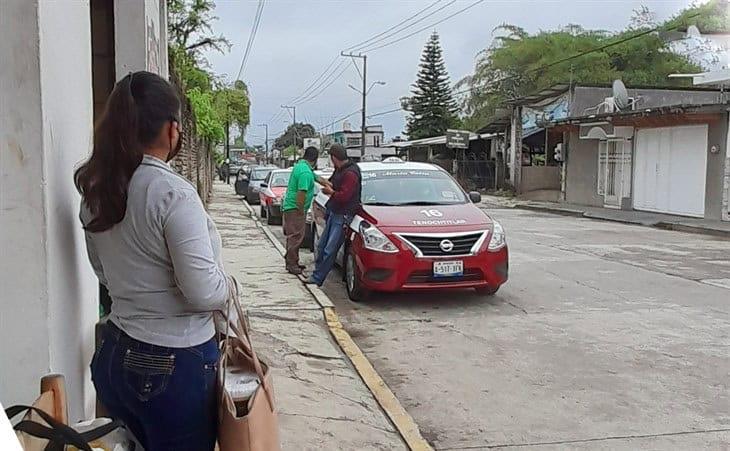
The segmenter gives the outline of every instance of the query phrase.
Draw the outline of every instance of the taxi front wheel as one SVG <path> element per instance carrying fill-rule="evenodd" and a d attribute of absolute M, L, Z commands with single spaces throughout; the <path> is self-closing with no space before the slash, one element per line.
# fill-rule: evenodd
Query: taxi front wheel
<path fill-rule="evenodd" d="M 345 276 L 345 281 L 348 297 L 354 302 L 361 302 L 367 300 L 369 295 L 369 291 L 363 287 L 357 269 L 354 256 L 351 252 L 346 251 Z"/>

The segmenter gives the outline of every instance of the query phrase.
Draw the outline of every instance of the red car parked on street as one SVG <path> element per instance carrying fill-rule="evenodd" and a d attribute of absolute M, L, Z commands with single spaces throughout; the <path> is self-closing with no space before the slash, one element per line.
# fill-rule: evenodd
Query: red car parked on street
<path fill-rule="evenodd" d="M 508 253 L 504 228 L 474 204 L 482 201 L 479 192 L 466 193 L 450 175 L 440 167 L 427 163 L 405 162 L 395 157 L 379 162 L 359 163 L 362 174 L 362 207 L 350 224 L 346 241 L 338 256 L 338 262 L 344 270 L 346 286 L 349 297 L 355 301 L 363 300 L 373 291 L 391 292 L 405 290 L 474 288 L 481 294 L 492 295 L 508 280 Z M 319 193 L 314 201 L 315 242 L 324 226 L 326 195 Z"/>
<path fill-rule="evenodd" d="M 282 220 L 282 215 L 281 206 L 288 184 L 291 173 L 291 169 L 275 169 L 270 172 L 264 180 L 260 187 L 259 195 L 260 203 L 260 216 L 267 219 L 267 224 L 281 224 Z"/>

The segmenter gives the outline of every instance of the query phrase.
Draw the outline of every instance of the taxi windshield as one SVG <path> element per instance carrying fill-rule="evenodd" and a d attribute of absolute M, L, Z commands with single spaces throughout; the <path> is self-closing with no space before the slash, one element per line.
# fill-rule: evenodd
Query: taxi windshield
<path fill-rule="evenodd" d="M 284 187 L 288 186 L 288 183 L 290 178 L 291 172 L 284 172 L 280 173 L 276 173 L 272 174 L 270 186 L 273 187 Z"/>
<path fill-rule="evenodd" d="M 362 203 L 366 205 L 381 205 L 388 206 L 411 205 L 446 205 L 467 203 L 467 199 L 459 185 L 446 173 L 436 170 L 377 170 L 362 172 Z"/>
<path fill-rule="evenodd" d="M 257 168 L 252 171 L 251 178 L 253 180 L 262 180 L 266 178 L 267 176 L 274 168 Z"/>

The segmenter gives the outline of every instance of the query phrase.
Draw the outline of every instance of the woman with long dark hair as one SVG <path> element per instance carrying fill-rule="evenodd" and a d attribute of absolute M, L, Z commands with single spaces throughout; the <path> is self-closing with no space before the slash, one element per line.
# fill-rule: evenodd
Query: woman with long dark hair
<path fill-rule="evenodd" d="M 212 312 L 224 308 L 230 282 L 221 264 L 221 240 L 194 187 L 171 169 L 167 163 L 181 147 L 180 101 L 174 89 L 165 79 L 148 72 L 131 73 L 117 83 L 96 126 L 92 156 L 75 174 L 75 183 L 82 196 L 80 219 L 85 229 L 89 259 L 100 281 L 109 291 L 112 301 L 111 311 L 91 365 L 92 375 L 98 398 L 111 415 L 125 422 L 147 451 L 166 450 L 212 450 L 216 439 L 216 405 L 215 388 L 218 353 Z"/>

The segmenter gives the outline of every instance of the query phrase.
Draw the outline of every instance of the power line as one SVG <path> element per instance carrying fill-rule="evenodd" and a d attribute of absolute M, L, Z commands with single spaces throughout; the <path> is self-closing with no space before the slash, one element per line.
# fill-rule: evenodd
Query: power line
<path fill-rule="evenodd" d="M 372 114 L 367 116 L 368 119 L 375 117 L 376 117 L 389 114 L 400 111 L 401 111 L 404 109 L 401 107 L 398 108 L 389 110 L 377 113 Z"/>
<path fill-rule="evenodd" d="M 382 32 L 354 45 L 347 48 L 342 51 L 348 52 L 353 50 L 364 46 L 372 41 L 377 38 L 382 36 L 387 33 L 405 23 L 413 19 L 434 6 L 443 0 L 436 0 L 436 1 L 418 11 L 414 14 L 403 20 L 397 24 L 387 29 Z M 413 23 L 408 26 L 414 25 Z M 452 1 L 450 4 L 455 2 Z"/>
<path fill-rule="evenodd" d="M 340 60 L 338 64 L 321 80 L 307 93 L 302 96 L 294 103 L 299 104 L 307 101 L 311 99 L 315 92 L 318 92 L 322 86 L 328 85 L 332 81 L 332 77 L 336 77 L 338 72 L 339 71 L 343 72 L 347 68 L 348 62 L 345 60 Z"/>
<path fill-rule="evenodd" d="M 323 92 L 323 90 L 332 85 L 335 81 L 327 81 L 340 70 L 340 72 L 335 76 L 335 80 L 342 76 L 344 72 L 342 69 L 342 61 L 333 68 L 340 55 L 334 57 L 325 68 L 300 94 L 289 101 L 290 104 L 300 104 L 306 102 L 315 98 Z M 441 2 L 443 0 L 437 0 L 395 25 L 372 37 L 352 46 L 348 47 L 348 50 L 369 44 L 373 44 L 380 41 L 371 42 L 397 28 L 422 14 Z M 449 6 L 456 1 L 452 0 L 444 6 L 434 11 L 415 22 L 411 23 L 394 33 L 389 34 L 381 39 L 386 39 L 413 26 L 425 19 Z M 326 83 L 326 87 L 322 88 Z"/>
<path fill-rule="evenodd" d="M 361 80 L 363 79 L 363 74 L 355 62 L 355 58 L 353 57 L 351 57 L 352 64 L 353 66 L 356 70 Z"/>
<path fill-rule="evenodd" d="M 647 35 L 661 30 L 670 31 L 682 26 L 682 23 L 668 28 L 665 28 L 661 26 L 635 34 L 631 36 L 578 53 L 574 55 L 550 62 L 537 67 L 525 70 L 524 72 L 538 72 L 549 68 L 581 57 L 589 54 L 607 49 Z M 403 110 L 403 107 L 373 114 L 368 116 L 369 118 L 392 113 L 398 111 Z M 463 90 L 451 93 L 457 95 L 468 93 L 476 89 L 482 88 L 482 86 L 474 86 Z M 507 80 L 513 77 L 506 76 L 488 83 L 492 84 Z M 691 19 L 700 15 L 698 12 L 697 14 L 688 17 L 687 19 Z"/>
<path fill-rule="evenodd" d="M 320 95 L 345 73 L 345 69 L 342 61 L 335 66 L 339 56 L 335 56 L 325 68 L 299 95 L 290 100 L 289 104 L 301 104 L 312 100 Z M 372 37 L 347 48 L 352 49 L 374 44 L 382 41 L 402 32 L 453 4 L 457 0 L 452 0 L 445 5 L 433 11 L 416 21 L 409 24 L 404 27 L 400 26 L 412 20 L 435 6 L 443 0 L 437 0 L 395 25 Z M 394 30 L 400 27 L 402 28 L 392 33 L 390 32 Z M 272 117 L 269 122 L 274 121 Z"/>
<path fill-rule="evenodd" d="M 237 75 L 236 80 L 240 80 L 242 74 L 244 70 L 248 60 L 258 29 L 261 19 L 264 7 L 264 0 L 259 0 L 251 31 L 250 32 L 249 37 L 242 61 Z"/>
<path fill-rule="evenodd" d="M 457 0 L 451 0 L 450 2 L 435 10 L 404 28 L 395 32 L 389 34 L 364 46 L 359 47 L 356 51 L 366 52 L 371 51 L 367 49 L 367 48 L 391 38 L 394 37 L 400 33 L 406 31 L 414 26 L 430 17 L 454 4 Z M 405 39 L 415 34 L 441 22 L 437 22 L 432 25 L 430 25 L 414 33 L 405 36 L 399 39 L 401 40 Z"/>
<path fill-rule="evenodd" d="M 315 93 L 314 93 L 307 97 L 295 103 L 299 105 L 308 102 L 315 99 L 320 95 L 339 79 L 346 72 L 350 65 L 345 64 L 341 71 L 330 81 Z M 334 76 L 334 71 L 333 74 Z"/>
<path fill-rule="evenodd" d="M 339 58 L 339 54 L 333 58 L 333 59 L 317 78 L 313 80 L 311 84 L 306 88 L 302 92 L 302 93 L 297 96 L 289 101 L 288 103 L 293 103 L 297 101 L 303 97 L 307 95 L 307 94 L 322 77 L 326 74 Z"/>
<path fill-rule="evenodd" d="M 448 20 L 460 14 L 485 1 L 486 0 L 478 0 L 473 3 L 427 26 L 419 29 L 416 31 L 392 41 L 382 44 L 372 48 L 360 49 L 364 53 L 371 52 L 394 44 L 402 41 L 435 26 Z"/>
<path fill-rule="evenodd" d="M 354 115 L 358 113 L 362 110 L 359 108 L 358 109 L 346 115 L 331 122 L 327 124 L 320 128 L 325 129 L 333 125 Z"/>

